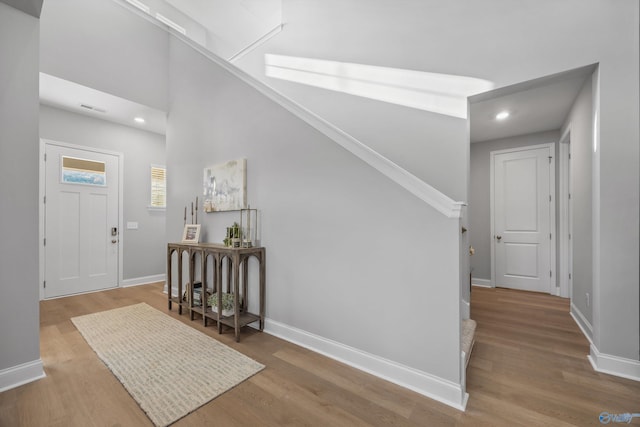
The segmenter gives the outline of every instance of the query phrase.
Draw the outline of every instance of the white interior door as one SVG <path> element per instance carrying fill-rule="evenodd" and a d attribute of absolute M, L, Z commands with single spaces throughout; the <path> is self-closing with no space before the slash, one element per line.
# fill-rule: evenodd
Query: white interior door
<path fill-rule="evenodd" d="M 45 281 L 44 297 L 50 298 L 116 287 L 118 283 L 119 195 L 119 156 L 46 143 L 45 148 Z"/>
<path fill-rule="evenodd" d="M 492 208 L 495 281 L 495 286 L 524 290 L 551 293 L 552 265 L 552 234 L 551 223 L 553 192 L 552 166 L 553 146 L 540 148 L 520 149 L 516 151 L 492 153 L 493 163 L 493 204 Z"/>

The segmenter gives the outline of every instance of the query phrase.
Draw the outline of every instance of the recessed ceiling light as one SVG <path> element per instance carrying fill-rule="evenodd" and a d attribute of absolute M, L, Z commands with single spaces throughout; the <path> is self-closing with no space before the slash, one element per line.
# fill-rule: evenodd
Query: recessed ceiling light
<path fill-rule="evenodd" d="M 135 117 L 134 120 L 138 123 L 145 123 L 145 119 L 141 117 Z"/>
<path fill-rule="evenodd" d="M 496 119 L 499 120 L 503 120 L 509 117 L 510 115 L 511 114 L 507 111 L 502 111 L 496 115 Z"/>

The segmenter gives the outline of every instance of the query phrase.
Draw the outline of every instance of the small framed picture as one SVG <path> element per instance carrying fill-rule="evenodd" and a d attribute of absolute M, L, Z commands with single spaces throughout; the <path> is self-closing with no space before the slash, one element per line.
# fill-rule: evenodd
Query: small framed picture
<path fill-rule="evenodd" d="M 200 231 L 201 224 L 187 224 L 184 228 L 182 239 L 182 243 L 199 243 Z"/>

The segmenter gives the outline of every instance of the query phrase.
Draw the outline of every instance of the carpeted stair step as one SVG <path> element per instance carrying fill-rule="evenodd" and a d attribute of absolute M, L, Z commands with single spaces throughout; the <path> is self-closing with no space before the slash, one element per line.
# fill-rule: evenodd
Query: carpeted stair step
<path fill-rule="evenodd" d="M 470 356 L 473 346 L 474 342 L 474 338 L 476 327 L 476 322 L 471 319 L 467 319 L 462 321 L 462 350 L 465 356 L 465 366 L 467 366 L 469 362 Z"/>

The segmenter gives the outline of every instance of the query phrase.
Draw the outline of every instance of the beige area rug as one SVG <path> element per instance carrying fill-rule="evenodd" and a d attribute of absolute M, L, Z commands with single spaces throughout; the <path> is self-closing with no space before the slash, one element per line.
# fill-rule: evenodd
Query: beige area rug
<path fill-rule="evenodd" d="M 260 371 L 264 366 L 195 329 L 145 304 L 134 305 L 72 318 L 74 324 L 99 357 L 119 380 L 156 426 L 166 426 L 171 424 Z"/>

